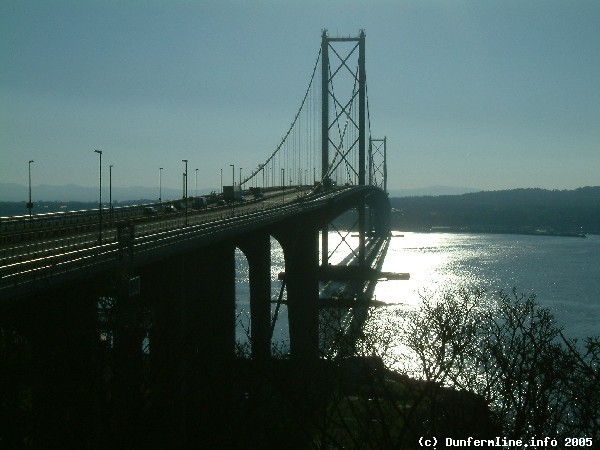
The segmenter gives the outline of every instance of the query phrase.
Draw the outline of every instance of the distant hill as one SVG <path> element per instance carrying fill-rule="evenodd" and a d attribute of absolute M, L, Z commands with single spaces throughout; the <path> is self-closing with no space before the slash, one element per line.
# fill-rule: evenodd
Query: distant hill
<path fill-rule="evenodd" d="M 600 186 L 580 188 L 573 190 L 518 189 L 498 191 L 487 191 L 458 195 L 391 198 L 394 228 L 404 230 L 445 229 L 471 231 L 510 232 L 538 232 L 551 234 L 570 233 L 600 233 Z"/>
<path fill-rule="evenodd" d="M 391 197 L 403 197 L 426 196 L 455 195 L 459 195 L 467 193 L 477 192 L 481 190 L 467 187 L 436 186 L 429 186 L 429 187 L 406 189 L 396 189 L 388 190 Z"/>

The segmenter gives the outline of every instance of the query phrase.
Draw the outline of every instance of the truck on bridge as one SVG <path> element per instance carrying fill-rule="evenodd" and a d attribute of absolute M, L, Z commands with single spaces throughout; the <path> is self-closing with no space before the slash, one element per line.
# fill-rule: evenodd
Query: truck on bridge
<path fill-rule="evenodd" d="M 223 199 L 228 202 L 233 202 L 242 200 L 243 194 L 242 190 L 240 185 L 234 185 L 232 186 L 223 186 Z"/>
<path fill-rule="evenodd" d="M 193 207 L 196 208 L 205 208 L 208 206 L 208 202 L 206 197 L 200 196 L 202 197 L 194 197 L 193 202 Z"/>

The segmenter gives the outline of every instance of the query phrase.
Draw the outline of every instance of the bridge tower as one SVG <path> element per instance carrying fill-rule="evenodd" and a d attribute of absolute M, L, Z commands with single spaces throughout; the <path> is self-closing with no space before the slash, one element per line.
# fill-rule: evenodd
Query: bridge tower
<path fill-rule="evenodd" d="M 380 139 L 376 139 L 369 137 L 369 152 L 368 156 L 369 160 L 369 185 L 379 186 L 387 195 L 387 137 Z"/>
<path fill-rule="evenodd" d="M 328 37 L 327 30 L 323 30 L 321 48 L 322 78 L 322 145 L 322 179 L 324 183 L 332 183 L 333 170 L 343 162 L 347 171 L 353 175 L 358 185 L 366 185 L 365 143 L 366 139 L 366 81 L 365 58 L 365 32 L 361 30 L 358 37 Z M 357 207 L 359 216 L 359 265 L 365 266 L 365 203 L 361 202 Z M 322 266 L 328 266 L 328 225 L 322 229 Z M 345 136 L 356 136 L 348 141 L 344 145 Z M 358 99 L 358 119 L 355 115 L 357 97 Z M 334 139 L 334 134 L 337 130 L 339 141 Z M 349 156 L 358 153 L 358 159 Z M 330 49 L 334 57 L 330 59 Z M 351 61 L 356 61 L 355 67 Z M 342 87 L 342 93 L 338 90 Z"/>

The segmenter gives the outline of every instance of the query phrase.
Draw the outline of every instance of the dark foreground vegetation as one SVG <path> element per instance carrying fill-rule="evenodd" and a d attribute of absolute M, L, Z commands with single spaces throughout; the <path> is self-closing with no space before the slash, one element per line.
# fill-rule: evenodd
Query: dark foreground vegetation
<path fill-rule="evenodd" d="M 437 299 L 423 299 L 422 309 L 407 315 L 372 308 L 370 324 L 349 341 L 339 333 L 335 340 L 338 356 L 312 362 L 293 362 L 281 356 L 261 364 L 250 359 L 242 346 L 234 361 L 209 361 L 182 358 L 189 375 L 182 379 L 177 366 L 159 374 L 152 369 L 152 361 L 144 360 L 144 377 L 123 396 L 119 389 L 114 350 L 106 349 L 89 384 L 73 386 L 74 396 L 90 399 L 85 405 L 69 399 L 56 399 L 56 415 L 73 425 L 58 438 L 71 443 L 75 435 L 80 448 L 103 449 L 193 448 L 244 449 L 292 448 L 305 449 L 417 449 L 419 437 L 437 438 L 441 449 L 445 439 L 487 438 L 504 437 L 515 440 L 548 437 L 556 439 L 562 449 L 567 438 L 589 438 L 595 447 L 600 441 L 600 342 L 597 336 L 580 343 L 565 338 L 550 312 L 536 305 L 535 298 L 503 293 L 489 297 L 482 291 L 457 290 Z M 5 327 L 0 335 L 0 448 L 45 448 L 37 426 L 45 419 L 36 415 L 34 376 L 37 363 L 26 341 Z M 386 369 L 383 363 L 394 364 L 400 362 L 394 348 L 401 341 L 415 354 L 418 379 Z M 339 315 L 323 315 L 322 329 L 338 330 Z"/>
<path fill-rule="evenodd" d="M 391 198 L 391 204 L 394 209 L 392 219 L 393 229 L 415 231 L 436 229 L 441 230 L 483 232 L 561 234 L 600 233 L 600 187 L 584 187 L 573 190 L 518 189 L 501 191 L 490 191 L 447 196 Z"/>

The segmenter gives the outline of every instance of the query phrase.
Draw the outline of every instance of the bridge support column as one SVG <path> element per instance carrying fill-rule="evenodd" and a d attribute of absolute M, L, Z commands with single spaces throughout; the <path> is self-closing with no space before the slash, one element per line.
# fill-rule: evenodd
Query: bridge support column
<path fill-rule="evenodd" d="M 285 267 L 288 303 L 288 312 L 290 343 L 290 348 L 292 359 L 299 360 L 315 360 L 319 357 L 318 340 L 318 283 L 317 268 L 319 264 L 318 251 L 318 230 L 306 224 L 290 233 L 288 230 L 288 238 L 281 240 L 285 255 Z"/>
<path fill-rule="evenodd" d="M 240 244 L 240 247 L 246 256 L 249 266 L 250 296 L 251 326 L 251 337 L 252 359 L 256 361 L 264 361 L 270 358 L 271 337 L 270 332 L 271 310 L 271 266 L 270 243 L 270 235 L 265 233 L 254 234 Z"/>
<path fill-rule="evenodd" d="M 321 104 L 321 140 L 321 182 L 324 183 L 328 175 L 329 163 L 329 87 L 330 80 L 329 77 L 329 41 L 326 30 L 322 30 L 321 53 Z M 328 244 L 328 234 L 329 228 L 326 224 L 321 230 L 322 238 L 321 250 L 322 258 L 321 265 L 328 266 L 329 249 Z M 326 180 L 328 185 L 330 180 Z"/>
<path fill-rule="evenodd" d="M 164 447 L 181 448 L 190 438 L 190 430 L 195 430 L 199 433 L 208 432 L 212 418 L 219 409 L 219 402 L 224 394 L 220 391 L 230 389 L 229 383 L 221 383 L 235 355 L 235 264 L 233 244 L 229 242 L 203 248 L 199 251 L 167 260 L 147 273 L 147 281 L 142 280 L 142 291 L 150 290 L 153 304 L 153 321 L 150 338 L 150 355 L 152 366 L 154 405 L 151 429 L 163 440 L 159 444 Z"/>
<path fill-rule="evenodd" d="M 235 356 L 235 247 L 231 241 L 203 248 L 195 257 L 198 264 L 196 271 L 188 274 L 188 287 L 191 291 L 189 298 L 196 302 L 192 306 L 195 316 L 189 318 L 193 321 L 188 327 L 199 327 L 200 331 L 195 337 L 198 354 L 210 364 L 224 362 L 228 364 Z"/>
<path fill-rule="evenodd" d="M 227 436 L 227 431 L 223 429 L 223 424 L 229 424 L 227 415 L 231 408 L 231 399 L 236 373 L 233 369 L 235 354 L 235 247 L 231 241 L 221 243 L 203 248 L 189 257 L 189 267 L 184 278 L 185 300 L 185 311 L 184 324 L 186 345 L 185 372 L 185 386 L 181 389 L 184 396 L 182 403 L 184 408 L 183 427 L 184 443 L 189 447 L 191 442 L 211 442 L 216 436 Z"/>
<path fill-rule="evenodd" d="M 145 295 L 151 296 L 153 322 L 150 337 L 150 347 L 151 359 L 159 366 L 155 368 L 161 372 L 165 370 L 172 371 L 177 365 L 176 360 L 182 356 L 214 359 L 233 358 L 235 350 L 235 265 L 233 244 L 205 247 L 201 251 L 166 260 L 159 266 L 152 267 L 142 279 L 142 289 Z"/>
<path fill-rule="evenodd" d="M 148 434 L 148 442 L 153 442 L 158 448 L 173 446 L 182 434 L 181 400 L 183 396 L 180 391 L 185 380 L 183 361 L 185 339 L 181 326 L 184 314 L 183 277 L 182 269 L 185 265 L 185 256 L 170 258 L 143 269 L 141 273 L 141 294 L 151 307 L 151 323 L 149 335 L 150 371 L 149 383 L 152 395 L 150 413 L 147 426 Z"/>

